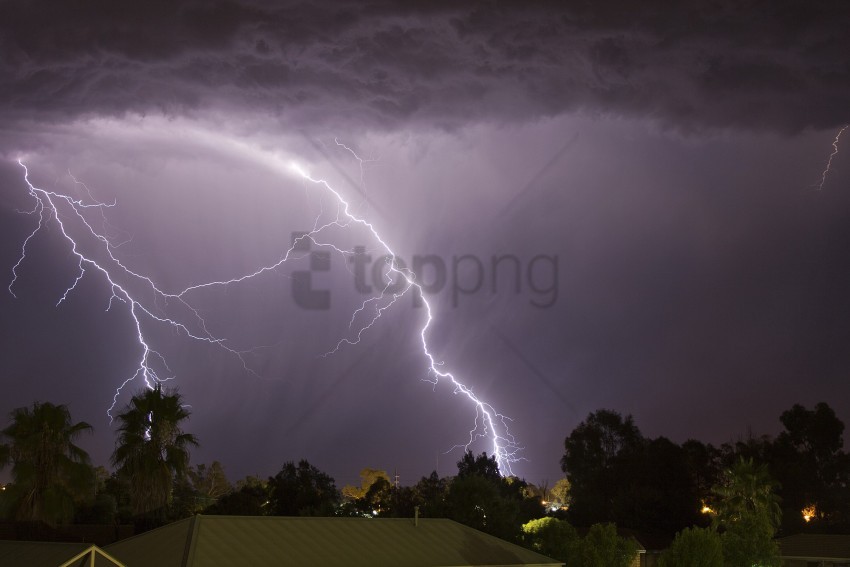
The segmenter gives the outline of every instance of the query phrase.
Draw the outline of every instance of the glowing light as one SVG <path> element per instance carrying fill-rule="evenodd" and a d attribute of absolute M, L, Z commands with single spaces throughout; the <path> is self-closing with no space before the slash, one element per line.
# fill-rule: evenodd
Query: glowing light
<path fill-rule="evenodd" d="M 278 268 L 291 258 L 300 240 L 308 239 L 317 245 L 328 247 L 340 254 L 349 255 L 354 252 L 318 240 L 320 234 L 331 227 L 344 228 L 355 225 L 366 229 L 385 251 L 387 259 L 383 274 L 387 285 L 361 304 L 352 314 L 348 327 L 354 334 L 339 340 L 325 356 L 331 355 L 347 345 L 355 345 L 402 296 L 412 291 L 420 295 L 425 311 L 419 334 L 421 349 L 426 362 L 427 380 L 436 386 L 441 380 L 449 381 L 455 392 L 468 400 L 476 411 L 467 442 L 454 447 L 467 449 L 478 440 L 488 439 L 502 475 L 513 475 L 511 465 L 519 460 L 520 447 L 509 430 L 510 418 L 500 413 L 451 372 L 441 369 L 442 364 L 430 349 L 428 339 L 435 313 L 413 271 L 402 267 L 394 252 L 372 223 L 353 213 L 350 203 L 325 180 L 311 176 L 301 164 L 233 140 L 207 134 L 206 139 L 216 138 L 223 146 L 274 170 L 292 173 L 305 182 L 319 187 L 333 197 L 337 205 L 335 218 L 323 224 L 316 219 L 312 230 L 298 238 L 277 261 L 248 273 L 228 279 L 192 285 L 176 293 L 165 292 L 149 277 L 133 271 L 118 258 L 114 251 L 121 243 L 115 243 L 102 231 L 97 231 L 88 217 L 94 210 L 103 217 L 105 209 L 117 206 L 97 201 L 85 187 L 88 200 L 75 199 L 65 194 L 36 187 L 30 181 L 27 166 L 20 161 L 28 191 L 35 203 L 29 213 L 37 218 L 36 226 L 23 242 L 19 259 L 12 268 L 12 277 L 8 288 L 13 297 L 19 270 L 26 260 L 29 243 L 50 222 L 55 223 L 77 262 L 78 271 L 73 281 L 58 300 L 57 305 L 65 301 L 89 270 L 103 277 L 112 292 L 105 309 L 110 310 L 117 302 L 125 304 L 132 320 L 141 354 L 135 371 L 117 387 L 107 414 L 111 417 L 123 388 L 135 379 L 142 379 L 146 387 L 153 389 L 156 384 L 173 379 L 173 374 L 162 354 L 152 348 L 144 330 L 147 324 L 169 325 L 179 334 L 217 346 L 238 357 L 245 370 L 252 373 L 243 357 L 245 352 L 232 349 L 224 339 L 214 336 L 209 330 L 199 311 L 187 299 L 190 294 L 203 288 L 237 284 Z M 335 140 L 336 144 L 352 154 L 360 164 L 362 183 L 364 164 L 373 161 L 359 158 L 351 148 Z M 163 314 L 162 305 L 175 301 L 180 314 Z M 401 288 L 390 291 L 399 276 L 404 282 Z M 140 286 L 144 291 L 143 295 L 133 292 Z M 83 234 L 76 239 L 71 232 Z"/>
<path fill-rule="evenodd" d="M 809 522 L 816 517 L 817 513 L 816 506 L 814 505 L 809 505 L 801 511 L 804 521 L 808 523 Z"/>
<path fill-rule="evenodd" d="M 714 514 L 716 513 L 711 507 L 704 503 L 700 511 L 703 514 Z"/>
<path fill-rule="evenodd" d="M 822 173 L 822 177 L 820 182 L 817 187 L 818 190 L 822 190 L 824 185 L 826 181 L 827 176 L 830 171 L 833 159 L 837 155 L 839 151 L 838 143 L 842 134 L 850 125 L 844 125 L 838 132 L 834 139 L 832 144 L 834 148 L 828 159 L 826 166 Z"/>

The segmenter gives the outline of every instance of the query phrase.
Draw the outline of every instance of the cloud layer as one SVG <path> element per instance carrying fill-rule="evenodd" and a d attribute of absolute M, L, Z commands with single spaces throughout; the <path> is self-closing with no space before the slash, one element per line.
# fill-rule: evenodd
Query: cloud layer
<path fill-rule="evenodd" d="M 448 2 L 398 6 L 388 2 L 301 4 L 210 2 L 19 2 L 5 5 L 0 44 L 3 54 L 0 93 L 5 121 L 24 116 L 56 121 L 91 115 L 158 112 L 179 115 L 200 108 L 248 109 L 290 124 L 348 124 L 378 128 L 421 122 L 449 129 L 469 121 L 522 121 L 567 112 L 650 117 L 680 129 L 727 127 L 786 131 L 832 127 L 850 121 L 850 66 L 848 62 L 850 6 L 846 2 L 758 1 L 741 2 L 642 2 L 639 7 L 610 3 L 523 3 L 522 7 L 483 2 L 461 6 Z"/>

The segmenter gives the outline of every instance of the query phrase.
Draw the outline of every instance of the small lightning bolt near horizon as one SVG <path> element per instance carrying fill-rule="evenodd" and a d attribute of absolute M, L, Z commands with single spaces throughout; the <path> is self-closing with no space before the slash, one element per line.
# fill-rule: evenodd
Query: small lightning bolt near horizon
<path fill-rule="evenodd" d="M 839 141 L 842 134 L 850 125 L 845 125 L 839 130 L 834 139 L 832 145 L 834 149 L 830 155 L 824 170 L 823 169 L 821 180 L 817 187 L 818 192 L 823 189 L 823 188 L 831 168 L 833 159 L 839 153 Z"/>
<path fill-rule="evenodd" d="M 47 224 L 54 221 L 76 260 L 78 273 L 57 302 L 57 306 L 67 299 L 89 270 L 103 277 L 112 292 L 105 309 L 110 310 L 116 302 L 126 304 L 141 353 L 135 371 L 118 386 L 107 413 L 111 419 L 122 390 L 133 380 L 140 379 L 148 389 L 175 378 L 165 357 L 152 347 L 144 329 L 151 324 L 167 325 L 188 338 L 214 345 L 237 357 L 246 371 L 256 375 L 249 367 L 245 357 L 249 350 L 239 350 L 211 332 L 200 312 L 188 299 L 191 294 L 204 288 L 233 285 L 275 270 L 291 259 L 297 259 L 296 251 L 300 240 L 305 239 L 347 257 L 354 253 L 320 237 L 328 229 L 358 226 L 367 230 L 386 252 L 385 277 L 386 286 L 364 302 L 353 312 L 348 325 L 351 336 L 342 338 L 325 356 L 332 354 L 345 345 L 355 345 L 404 294 L 411 292 L 420 294 L 425 311 L 425 319 L 419 331 L 422 352 L 427 362 L 428 379 L 435 387 L 442 380 L 448 380 L 457 394 L 462 394 L 475 408 L 475 417 L 467 442 L 452 447 L 468 449 L 478 440 L 489 439 L 501 474 L 513 475 L 511 465 L 519 461 L 521 448 L 509 430 L 510 418 L 498 412 L 452 373 L 441 369 L 442 364 L 430 350 L 428 340 L 435 314 L 413 272 L 401 266 L 394 251 L 381 236 L 373 224 L 353 212 L 350 203 L 326 181 L 312 176 L 298 164 L 290 161 L 285 168 L 280 157 L 232 140 L 227 141 L 239 151 L 248 152 L 260 163 L 293 173 L 304 182 L 319 186 L 336 200 L 336 215 L 320 223 L 321 213 L 314 221 L 312 230 L 300 236 L 276 261 L 233 278 L 195 284 L 173 293 L 161 289 L 152 278 L 133 271 L 119 259 L 115 250 L 127 240 L 115 244 L 107 234 L 104 210 L 117 205 L 96 201 L 86 186 L 72 176 L 74 183 L 85 190 L 85 199 L 76 199 L 69 195 L 36 187 L 30 180 L 28 167 L 20 160 L 29 194 L 34 200 L 34 207 L 25 213 L 37 216 L 36 228 L 23 240 L 19 258 L 12 268 L 12 278 L 7 290 L 14 296 L 19 271 L 26 260 L 29 244 Z M 99 231 L 89 217 L 89 211 L 96 211 L 101 217 L 103 229 Z M 364 161 L 350 148 L 336 140 L 336 144 L 352 154 L 360 163 L 362 183 Z M 400 289 L 392 289 L 398 277 L 404 282 Z"/>

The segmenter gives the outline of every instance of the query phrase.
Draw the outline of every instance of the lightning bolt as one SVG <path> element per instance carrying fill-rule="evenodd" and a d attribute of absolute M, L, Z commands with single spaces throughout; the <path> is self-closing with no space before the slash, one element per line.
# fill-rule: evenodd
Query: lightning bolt
<path fill-rule="evenodd" d="M 325 180 L 313 177 L 294 162 L 290 167 L 306 181 L 320 186 L 333 195 L 341 207 L 340 214 L 351 223 L 365 227 L 386 253 L 387 259 L 384 275 L 386 284 L 381 293 L 366 300 L 352 315 L 349 328 L 356 328 L 355 339 L 342 338 L 328 354 L 336 353 L 344 344 L 354 345 L 359 343 L 363 334 L 373 327 L 384 313 L 401 297 L 412 290 L 421 296 L 425 310 L 425 320 L 419 332 L 422 351 L 427 361 L 427 371 L 435 387 L 441 379 L 449 381 L 457 394 L 465 396 L 474 406 L 476 415 L 473 427 L 469 433 L 469 440 L 466 444 L 455 446 L 467 449 L 478 439 L 490 437 L 492 444 L 492 451 L 503 475 L 512 475 L 511 465 L 521 459 L 518 455 L 520 448 L 509 429 L 509 418 L 495 410 L 492 405 L 481 399 L 452 373 L 440 369 L 441 364 L 429 348 L 428 333 L 434 318 L 433 309 L 415 275 L 411 270 L 400 268 L 394 251 L 381 236 L 373 224 L 351 212 L 351 204 Z M 401 277 L 405 284 L 400 292 L 387 294 L 396 277 Z M 354 323 L 358 315 L 370 311 L 365 322 L 358 327 Z"/>
<path fill-rule="evenodd" d="M 830 171 L 833 158 L 839 153 L 839 141 L 842 134 L 850 125 L 845 125 L 839 130 L 832 143 L 833 151 L 830 155 L 824 170 L 823 169 L 821 180 L 817 187 L 817 190 L 822 190 L 826 180 L 827 176 Z"/>
<path fill-rule="evenodd" d="M 146 386 L 152 389 L 156 383 L 165 382 L 174 378 L 164 356 L 150 346 L 143 328 L 142 319 L 148 319 L 169 326 L 193 339 L 217 345 L 235 355 L 241 360 L 245 369 L 249 370 L 242 352 L 233 349 L 209 332 L 203 319 L 196 310 L 178 295 L 168 294 L 159 289 L 151 279 L 133 271 L 123 264 L 114 254 L 115 249 L 126 241 L 115 244 L 104 233 L 107 225 L 104 221 L 104 230 L 96 230 L 86 214 L 90 210 L 97 210 L 103 217 L 104 209 L 114 207 L 116 203 L 110 205 L 94 200 L 86 187 L 91 203 L 62 193 L 36 187 L 30 180 L 28 167 L 19 159 L 18 164 L 23 168 L 25 181 L 29 194 L 34 200 L 34 207 L 25 213 L 37 216 L 36 226 L 23 242 L 20 255 L 12 270 L 12 279 L 7 289 L 15 298 L 14 288 L 18 278 L 18 270 L 26 259 L 28 247 L 33 238 L 53 220 L 77 261 L 77 274 L 55 305 L 61 305 L 76 288 L 87 272 L 87 268 L 103 276 L 111 292 L 106 309 L 110 311 L 115 301 L 126 304 L 136 333 L 136 339 L 141 349 L 141 355 L 135 371 L 116 390 L 112 403 L 107 411 L 111 421 L 113 411 L 123 388 L 134 379 L 141 378 Z M 184 323 L 169 316 L 157 314 L 162 310 L 155 305 L 148 305 L 138 298 L 140 293 L 130 288 L 134 284 L 141 284 L 153 292 L 155 298 L 176 299 L 193 315 L 194 323 Z M 73 222 L 93 242 L 95 250 L 91 251 L 71 235 L 68 225 Z M 115 272 L 129 281 L 121 282 Z M 76 184 L 81 184 L 71 176 Z"/>
<path fill-rule="evenodd" d="M 29 244 L 47 224 L 53 220 L 77 261 L 77 275 L 58 301 L 57 306 L 66 300 L 89 270 L 101 276 L 112 291 L 106 309 L 110 310 L 116 301 L 126 305 L 140 350 L 140 357 L 134 372 L 118 386 L 107 413 L 111 419 L 122 390 L 132 381 L 141 379 L 148 388 L 175 378 L 164 356 L 150 345 L 144 329 L 150 324 L 165 325 L 193 340 L 205 342 L 222 348 L 238 358 L 245 370 L 254 374 L 244 357 L 249 351 L 236 349 L 210 331 L 199 311 L 189 301 L 190 294 L 205 288 L 234 285 L 276 270 L 294 257 L 300 240 L 305 239 L 347 257 L 355 253 L 324 240 L 321 235 L 329 229 L 357 226 L 367 230 L 384 251 L 387 259 L 383 274 L 386 284 L 378 293 L 364 301 L 352 314 L 348 327 L 351 335 L 341 339 L 324 356 L 331 355 L 347 345 L 357 345 L 363 337 L 400 298 L 410 292 L 420 295 L 424 308 L 424 320 L 419 330 L 421 348 L 426 364 L 427 380 L 436 388 L 441 381 L 449 382 L 455 393 L 464 397 L 474 407 L 475 417 L 466 442 L 452 447 L 468 449 L 477 441 L 488 438 L 502 475 L 513 475 L 512 465 L 520 460 L 520 447 L 509 429 L 510 418 L 499 412 L 451 372 L 444 370 L 429 346 L 428 338 L 434 319 L 434 311 L 414 273 L 401 266 L 395 253 L 373 224 L 354 212 L 350 203 L 324 179 L 313 177 L 299 164 L 290 161 L 285 167 L 281 157 L 240 142 L 226 140 L 232 148 L 278 170 L 287 170 L 305 183 L 316 186 L 332 197 L 336 205 L 336 215 L 321 223 L 322 212 L 316 218 L 311 231 L 297 238 L 277 260 L 247 273 L 227 279 L 195 284 L 173 293 L 163 290 L 149 277 L 132 270 L 117 257 L 116 249 L 128 241 L 116 242 L 106 234 L 109 228 L 104 210 L 117 205 L 97 201 L 85 185 L 73 178 L 75 184 L 83 188 L 88 199 L 76 199 L 69 195 L 36 187 L 30 180 L 28 167 L 19 160 L 29 194 L 35 202 L 33 208 L 25 213 L 37 217 L 36 228 L 23 240 L 20 257 L 13 267 L 9 291 L 13 296 L 20 269 L 26 259 Z M 364 164 L 374 160 L 362 160 L 351 148 L 335 139 L 336 144 L 352 154 L 359 161 L 362 183 Z M 96 211 L 102 219 L 102 228 L 97 230 L 90 219 L 91 211 Z M 84 236 L 76 239 L 71 235 L 70 222 Z M 396 282 L 403 282 L 401 289 L 391 290 Z"/>

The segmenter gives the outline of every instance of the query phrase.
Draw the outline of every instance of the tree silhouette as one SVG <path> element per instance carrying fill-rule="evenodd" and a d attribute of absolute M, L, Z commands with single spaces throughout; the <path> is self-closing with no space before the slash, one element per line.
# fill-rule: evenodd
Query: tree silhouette
<path fill-rule="evenodd" d="M 159 383 L 154 389 L 141 391 L 131 399 L 124 412 L 116 416 L 119 422 L 117 446 L 112 456 L 112 462 L 129 481 L 132 508 L 135 515 L 163 515 L 171 497 L 173 479 L 185 477 L 189 464 L 189 447 L 199 445 L 196 436 L 182 431 L 181 425 L 190 415 L 182 403 L 181 396 L 175 391 L 164 393 Z"/>
<path fill-rule="evenodd" d="M 4 494 L 8 515 L 19 520 L 40 520 L 51 524 L 70 520 L 73 515 L 74 501 L 83 499 L 86 490 L 94 478 L 87 453 L 75 444 L 75 440 L 84 432 L 90 432 L 93 428 L 86 422 L 73 423 L 67 406 L 35 402 L 32 407 L 17 408 L 11 412 L 12 423 L 0 432 L 0 437 L 5 438 L 9 443 L 0 445 L 0 469 L 12 464 L 13 484 Z"/>
<path fill-rule="evenodd" d="M 718 500 L 715 506 L 714 526 L 723 526 L 737 521 L 747 514 L 756 514 L 763 515 L 770 521 L 774 528 L 778 527 L 781 520 L 781 509 L 779 505 L 779 499 L 775 492 L 778 485 L 772 478 L 766 465 L 756 464 L 753 460 L 741 457 L 733 466 L 725 471 L 721 484 L 715 487 L 713 491 Z"/>
<path fill-rule="evenodd" d="M 284 464 L 280 472 L 268 480 L 270 515 L 291 516 L 333 516 L 339 503 L 339 492 L 336 488 L 334 479 L 311 464 L 307 461 L 302 459 L 297 465 L 291 461 Z"/>
<path fill-rule="evenodd" d="M 753 459 L 740 457 L 734 465 L 725 471 L 721 483 L 712 490 L 718 498 L 715 504 L 716 515 L 713 519 L 713 527 L 723 528 L 722 539 L 724 563 L 734 567 L 740 566 L 761 565 L 765 567 L 777 567 L 779 563 L 779 554 L 778 545 L 773 538 L 781 520 L 781 510 L 776 492 L 777 485 L 770 475 L 766 465 L 754 463 Z"/>

